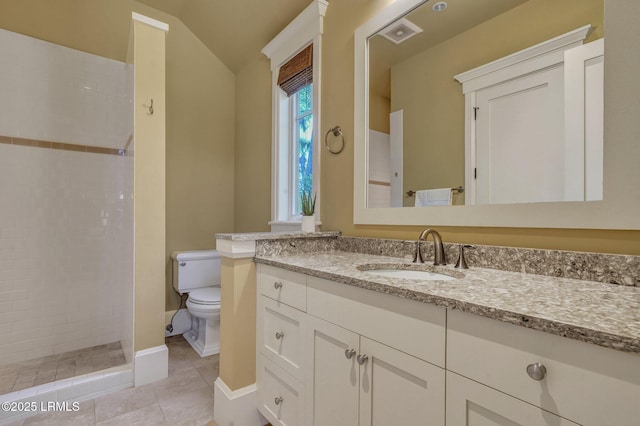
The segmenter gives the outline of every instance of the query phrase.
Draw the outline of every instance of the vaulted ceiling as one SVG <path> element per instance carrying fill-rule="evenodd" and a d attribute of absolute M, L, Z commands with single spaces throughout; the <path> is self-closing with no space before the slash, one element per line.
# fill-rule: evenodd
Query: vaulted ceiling
<path fill-rule="evenodd" d="M 137 0 L 140 2 L 178 18 L 221 60 L 235 73 L 239 71 L 249 60 L 259 54 L 262 48 L 292 20 L 311 3 L 311 0 Z"/>

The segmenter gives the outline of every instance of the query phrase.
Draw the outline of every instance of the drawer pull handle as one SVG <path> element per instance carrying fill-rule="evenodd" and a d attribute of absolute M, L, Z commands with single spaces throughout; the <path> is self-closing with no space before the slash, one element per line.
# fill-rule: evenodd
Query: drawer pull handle
<path fill-rule="evenodd" d="M 348 359 L 352 359 L 355 354 L 356 354 L 356 350 L 352 349 L 346 349 L 345 352 L 345 357 Z"/>
<path fill-rule="evenodd" d="M 358 355 L 356 358 L 359 365 L 362 365 L 366 363 L 368 359 L 368 357 L 365 353 L 365 355 Z"/>
<path fill-rule="evenodd" d="M 536 381 L 542 381 L 545 377 L 547 372 L 546 368 L 543 364 L 539 363 L 534 363 L 526 366 L 526 371 L 530 378 Z"/>
<path fill-rule="evenodd" d="M 275 283 L 274 281 L 274 289 L 278 290 L 278 289 L 282 288 L 283 285 L 282 282 L 280 282 L 276 281 Z"/>
<path fill-rule="evenodd" d="M 276 339 L 280 340 L 281 339 L 284 337 L 284 332 L 276 332 L 275 335 Z"/>
<path fill-rule="evenodd" d="M 277 397 L 273 399 L 275 400 L 274 401 L 275 405 L 279 405 L 280 404 L 283 402 L 283 398 L 281 397 Z"/>

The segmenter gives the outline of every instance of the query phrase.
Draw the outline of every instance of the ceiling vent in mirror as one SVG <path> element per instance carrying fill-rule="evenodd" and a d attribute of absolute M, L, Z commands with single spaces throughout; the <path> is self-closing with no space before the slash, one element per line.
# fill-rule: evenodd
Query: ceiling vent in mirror
<path fill-rule="evenodd" d="M 403 18 L 396 21 L 379 32 L 377 33 L 395 44 L 399 44 L 417 34 L 423 31 L 420 27 L 405 18 Z"/>
<path fill-rule="evenodd" d="M 432 10 L 435 12 L 439 12 L 444 11 L 447 7 L 447 3 L 443 1 L 439 1 L 432 6 Z"/>

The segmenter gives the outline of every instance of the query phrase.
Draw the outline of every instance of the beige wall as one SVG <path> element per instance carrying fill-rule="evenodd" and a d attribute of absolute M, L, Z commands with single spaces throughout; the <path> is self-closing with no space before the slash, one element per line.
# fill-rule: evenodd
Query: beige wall
<path fill-rule="evenodd" d="M 134 81 L 135 85 L 134 106 L 134 134 L 135 144 L 134 167 L 134 205 L 135 239 L 134 291 L 135 297 L 134 352 L 164 344 L 164 308 L 165 298 L 163 292 L 164 283 L 163 268 L 165 232 L 165 152 L 164 148 L 165 142 L 165 32 L 134 20 Z M 150 99 L 154 99 L 154 112 L 151 116 L 146 105 L 150 105 Z"/>
<path fill-rule="evenodd" d="M 236 390 L 249 385 L 255 383 L 256 365 L 256 266 L 252 258 L 233 259 L 223 256 L 221 268 L 222 279 L 221 300 L 225 300 L 221 305 L 221 315 L 220 342 L 221 349 L 220 356 L 220 377 L 231 390 Z"/>
<path fill-rule="evenodd" d="M 391 74 L 391 111 L 404 109 L 404 190 L 446 187 L 456 187 L 464 184 L 464 98 L 460 84 L 452 78 L 456 75 L 588 24 L 595 28 L 587 41 L 603 37 L 603 0 L 568 0 L 560 2 L 553 0 L 531 0 L 434 47 L 420 53 L 392 67 Z M 464 204 L 464 196 L 454 198 L 454 204 Z M 405 205 L 412 205 L 415 199 L 404 197 Z M 547 19 L 551 9 L 556 19 Z"/>
<path fill-rule="evenodd" d="M 390 132 L 390 122 L 389 115 L 391 111 L 391 100 L 387 97 L 374 93 L 370 90 L 369 97 L 369 128 L 376 131 L 389 134 Z"/>
<path fill-rule="evenodd" d="M 26 35 L 83 51 L 122 61 L 126 60 L 131 22 L 132 0 L 87 1 L 83 0 L 1 0 L 0 5 L 0 28 Z"/>
<path fill-rule="evenodd" d="M 139 3 L 135 3 L 135 11 L 170 24 L 170 29 L 166 41 L 166 96 L 167 100 L 166 153 L 166 255 L 164 268 L 165 276 L 166 311 L 175 310 L 178 305 L 178 298 L 172 286 L 172 263 L 169 255 L 174 251 L 215 248 L 215 234 L 221 232 L 232 232 L 234 228 L 234 98 L 235 76 L 180 20 Z"/>
<path fill-rule="evenodd" d="M 235 232 L 245 232 L 268 231 L 271 213 L 271 140 L 272 100 L 270 62 L 264 55 L 260 54 L 236 75 L 235 97 L 236 101 L 235 176 Z"/>

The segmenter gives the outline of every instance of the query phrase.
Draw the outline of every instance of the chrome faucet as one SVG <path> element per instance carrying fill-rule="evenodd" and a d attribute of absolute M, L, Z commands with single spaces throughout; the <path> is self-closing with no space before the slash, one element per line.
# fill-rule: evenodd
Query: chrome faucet
<path fill-rule="evenodd" d="M 440 234 L 435 230 L 429 228 L 422 231 L 416 243 L 416 247 L 414 256 L 413 263 L 424 263 L 424 261 L 420 245 L 421 241 L 425 241 L 427 237 L 431 234 L 433 236 L 434 246 L 434 265 L 446 265 L 446 262 L 443 244 Z"/>

